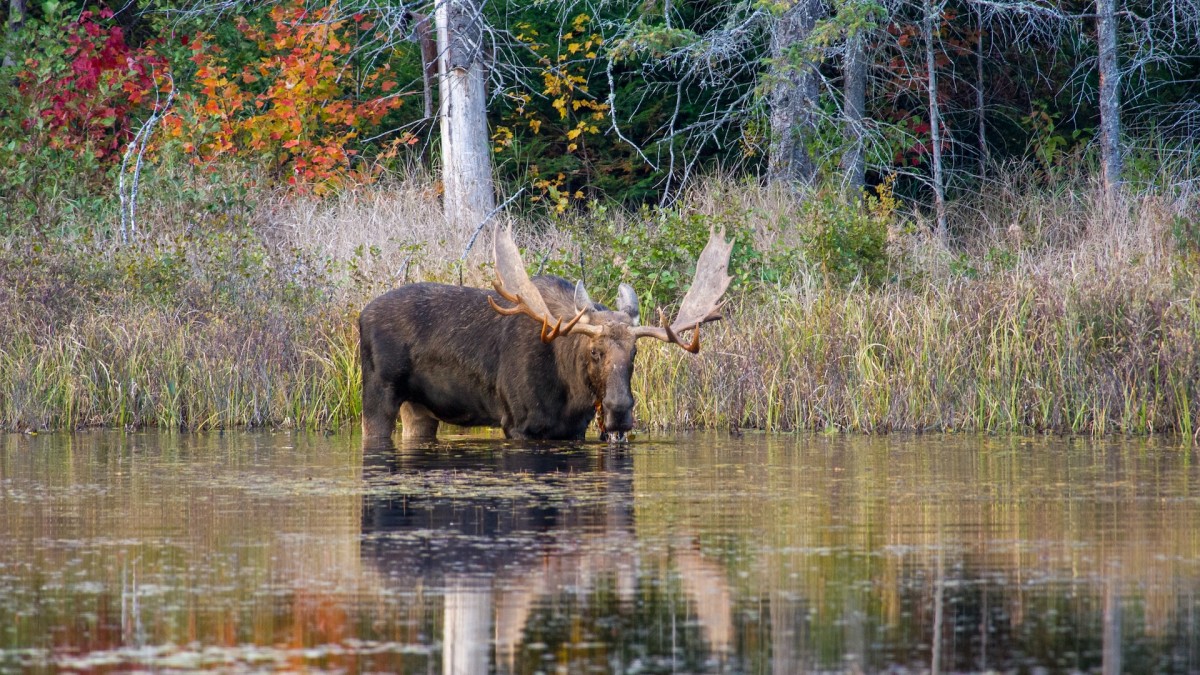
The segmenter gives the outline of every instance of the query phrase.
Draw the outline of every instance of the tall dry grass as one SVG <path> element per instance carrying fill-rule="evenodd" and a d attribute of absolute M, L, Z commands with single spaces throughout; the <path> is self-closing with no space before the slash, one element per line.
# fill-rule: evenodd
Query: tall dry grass
<path fill-rule="evenodd" d="M 1195 200 L 1147 196 L 1107 205 L 1084 182 L 1047 188 L 1019 172 L 1002 174 L 987 193 L 956 210 L 956 238 L 948 247 L 934 239 L 918 213 L 896 217 L 889 234 L 891 281 L 878 288 L 830 283 L 803 255 L 820 217 L 819 209 L 799 208 L 788 193 L 721 178 L 696 188 L 677 207 L 688 213 L 738 220 L 761 249 L 798 251 L 785 284 L 745 283 L 732 292 L 728 320 L 705 328 L 702 353 L 694 357 L 658 344 L 641 349 L 634 384 L 643 428 L 726 427 L 767 429 L 1043 431 L 1196 434 L 1200 292 Z M 442 221 L 432 180 L 414 177 L 324 200 L 265 198 L 244 217 L 253 226 L 220 232 L 218 215 L 195 224 L 169 204 L 143 209 L 164 219 L 159 233 L 150 226 L 136 247 L 77 241 L 35 250 L 28 242 L 6 241 L 0 249 L 0 426 L 7 429 L 73 428 L 97 425 L 199 428 L 253 426 L 342 427 L 355 424 L 361 406 L 354 316 L 371 296 L 407 281 L 426 280 L 485 285 L 490 278 L 487 234 L 463 257 L 473 231 L 448 229 Z M 561 218 L 525 219 L 516 226 L 528 259 L 577 259 L 599 215 L 586 213 Z M 646 213 L 610 207 L 604 214 L 608 233 L 645 225 Z M 602 298 L 616 289 L 591 289 Z"/>
<path fill-rule="evenodd" d="M 283 249 L 302 249 L 331 260 L 351 263 L 358 278 L 345 297 L 347 301 L 363 300 L 372 295 L 412 281 L 434 281 L 485 286 L 490 283 L 491 242 L 488 233 L 496 224 L 516 226 L 520 243 L 538 251 L 553 251 L 557 255 L 569 255 L 579 247 L 553 223 L 538 223 L 535 228 L 515 221 L 509 214 L 499 213 L 480 230 L 474 225 L 451 226 L 443 216 L 436 182 L 428 176 L 415 174 L 396 178 L 387 183 L 346 191 L 330 199 L 277 195 L 266 202 L 254 220 L 263 236 Z"/>
<path fill-rule="evenodd" d="M 966 233 L 949 249 L 932 237 L 921 220 L 891 242 L 893 261 L 906 281 L 876 289 L 831 287 L 805 278 L 803 283 L 737 299 L 728 321 L 705 329 L 704 349 L 693 359 L 670 350 L 642 350 L 635 388 L 642 393 L 638 417 L 651 427 L 699 426 L 866 431 L 927 430 L 1100 433 L 1196 432 L 1200 370 L 1200 282 L 1197 251 L 1179 238 L 1180 225 L 1195 221 L 1195 203 L 1150 196 L 1114 205 L 1087 188 L 1046 196 L 1043 190 L 1009 175 L 997 193 L 984 195 L 972 210 L 974 221 L 958 223 Z"/>

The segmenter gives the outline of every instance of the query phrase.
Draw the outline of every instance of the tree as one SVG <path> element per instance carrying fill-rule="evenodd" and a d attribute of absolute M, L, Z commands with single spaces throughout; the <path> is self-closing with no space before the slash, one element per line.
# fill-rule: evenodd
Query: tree
<path fill-rule="evenodd" d="M 976 81 L 975 85 L 976 103 L 977 132 L 976 136 L 978 157 L 978 176 L 981 180 L 985 177 L 988 155 L 986 135 L 985 82 L 984 76 L 985 68 L 985 23 L 982 10 L 976 7 L 978 34 L 976 48 Z"/>
<path fill-rule="evenodd" d="M 9 49 L 16 49 L 16 36 L 23 26 L 27 13 L 25 0 L 9 0 L 8 23 L 8 27 Z M 10 53 L 5 51 L 2 62 L 3 67 L 11 67 L 15 65 L 15 61 Z"/>
<path fill-rule="evenodd" d="M 814 128 L 814 114 L 818 101 L 817 73 L 807 54 L 806 43 L 822 10 L 821 0 L 791 0 L 785 10 L 777 17 L 770 36 L 771 71 L 770 76 L 770 117 L 771 137 L 768 161 L 768 176 L 772 183 L 808 183 L 814 178 L 815 165 L 808 151 L 806 143 Z"/>
<path fill-rule="evenodd" d="M 841 167 L 845 175 L 844 181 L 849 192 L 857 195 L 865 185 L 865 130 L 864 125 L 867 76 L 867 59 L 865 51 L 866 37 L 860 32 L 855 32 L 848 37 L 845 47 L 845 55 L 843 65 L 843 82 L 845 131 L 844 133 L 848 147 L 842 156 Z"/>
<path fill-rule="evenodd" d="M 442 171 L 444 191 L 444 211 L 448 222 L 456 229 L 477 226 L 495 207 L 487 117 L 483 42 L 484 32 L 483 18 L 478 0 L 439 0 L 435 6 L 435 20 L 439 53 L 438 65 L 441 123 Z"/>
<path fill-rule="evenodd" d="M 934 46 L 935 35 L 934 20 L 936 15 L 939 25 L 943 9 L 941 4 L 935 5 L 929 0 L 924 0 L 923 30 L 925 39 L 925 55 L 930 133 L 931 138 L 930 145 L 932 166 L 931 173 L 936 223 L 935 231 L 939 239 L 945 244 L 948 238 L 942 160 L 942 132 L 937 80 L 937 65 Z"/>
<path fill-rule="evenodd" d="M 841 155 L 840 167 L 844 175 L 843 182 L 849 195 L 857 195 L 865 186 L 867 126 L 866 99 L 870 62 L 866 48 L 878 28 L 878 21 L 886 12 L 885 8 L 873 0 L 838 0 L 836 14 L 827 20 L 833 30 L 824 32 L 834 32 L 841 43 L 842 61 L 842 134 L 846 146 Z M 829 40 L 814 33 L 817 43 L 825 43 Z"/>
<path fill-rule="evenodd" d="M 1114 199 L 1119 189 L 1123 158 L 1120 138 L 1121 128 L 1120 70 L 1117 55 L 1117 29 L 1116 0 L 1096 0 L 1100 120 L 1101 132 L 1102 176 L 1105 195 Z"/>

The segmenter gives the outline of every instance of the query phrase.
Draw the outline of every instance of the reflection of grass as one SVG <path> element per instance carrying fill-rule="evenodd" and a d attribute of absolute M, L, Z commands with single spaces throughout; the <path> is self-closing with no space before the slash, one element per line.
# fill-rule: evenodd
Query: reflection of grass
<path fill-rule="evenodd" d="M 643 440 L 610 471 L 590 448 L 545 449 L 477 439 L 363 457 L 355 437 L 294 434 L 103 434 L 0 436 L 0 480 L 9 499 L 0 500 L 0 529 L 18 545 L 0 547 L 0 626 L 0 668 L 22 648 L 33 667 L 49 658 L 48 645 L 81 646 L 77 662 L 63 655 L 63 668 L 111 660 L 133 667 L 240 666 L 405 671 L 436 669 L 427 646 L 445 635 L 445 590 L 436 571 L 415 568 L 422 547 L 452 552 L 449 563 L 516 550 L 491 569 L 496 612 L 524 589 L 530 592 L 515 660 L 523 669 L 622 664 L 617 669 L 766 672 L 777 655 L 791 671 L 849 669 L 844 655 L 857 653 L 864 672 L 927 666 L 937 583 L 944 581 L 947 669 L 973 672 L 981 617 L 989 617 L 990 667 L 1014 671 L 1033 663 L 1086 671 L 1094 665 L 1108 583 L 1124 598 L 1125 659 L 1130 672 L 1158 671 L 1156 646 L 1189 647 L 1200 569 L 1200 485 L 1186 456 L 1153 442 L 1008 439 L 963 435 L 903 437 L 746 435 L 737 441 L 702 435 Z M 513 519 L 548 505 L 558 512 L 552 524 L 479 532 L 466 512 Z M 422 515 L 404 526 L 365 528 L 365 512 L 386 500 L 399 512 Z M 142 652 L 126 649 L 122 621 L 135 614 L 145 620 Z"/>
<path fill-rule="evenodd" d="M 515 509 L 547 505 L 581 508 L 606 503 L 609 497 L 604 491 L 605 474 L 592 472 L 579 473 L 537 474 L 520 472 L 500 474 L 472 471 L 424 469 L 419 472 L 407 472 L 392 474 L 383 479 L 374 479 L 361 493 L 379 497 L 456 502 L 494 501 L 507 503 Z"/>

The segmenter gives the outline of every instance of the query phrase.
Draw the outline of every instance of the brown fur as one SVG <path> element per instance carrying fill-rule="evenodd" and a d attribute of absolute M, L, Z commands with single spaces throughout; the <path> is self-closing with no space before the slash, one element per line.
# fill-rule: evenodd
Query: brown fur
<path fill-rule="evenodd" d="M 631 315 L 592 304 L 583 320 L 607 327 L 598 337 L 570 333 L 544 345 L 539 338 L 540 324 L 524 315 L 503 316 L 489 308 L 488 296 L 507 306 L 495 293 L 467 287 L 423 283 L 404 286 L 376 298 L 363 311 L 359 321 L 363 380 L 363 430 L 367 438 L 391 437 L 399 413 L 405 439 L 434 437 L 440 422 L 466 426 L 501 427 L 507 437 L 527 439 L 582 439 L 601 402 L 607 431 L 621 434 L 631 428 L 634 401 L 630 387 L 636 348 Z M 573 286 L 559 277 L 538 277 L 533 279 L 550 310 L 557 316 L 574 316 Z"/>

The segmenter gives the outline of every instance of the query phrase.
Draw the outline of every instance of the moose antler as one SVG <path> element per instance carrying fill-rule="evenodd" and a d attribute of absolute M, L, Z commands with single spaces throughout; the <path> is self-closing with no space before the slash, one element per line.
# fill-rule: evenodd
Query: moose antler
<path fill-rule="evenodd" d="M 732 279 L 726 270 L 734 242 L 725 240 L 725 232 L 723 226 L 719 229 L 710 229 L 710 237 L 698 260 L 693 282 L 685 296 L 675 320 L 668 325 L 663 318 L 661 326 L 634 327 L 632 331 L 636 337 L 651 337 L 675 344 L 692 353 L 699 352 L 699 327 L 704 323 L 721 319 L 720 310 L 722 306 L 720 302 Z M 683 343 L 678 334 L 690 329 L 694 331 L 691 342 Z"/>
<path fill-rule="evenodd" d="M 494 238 L 494 259 L 497 278 L 492 284 L 499 295 L 516 306 L 506 308 L 500 306 L 490 295 L 487 300 L 495 312 L 507 316 L 524 314 L 542 323 L 541 336 L 542 343 L 549 343 L 559 336 L 574 332 L 595 335 L 599 334 L 601 327 L 578 323 L 587 309 L 582 309 L 564 326 L 561 318 L 554 317 L 549 310 L 540 292 L 528 276 L 516 245 L 512 238 L 511 229 L 497 226 Z"/>

